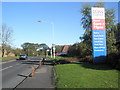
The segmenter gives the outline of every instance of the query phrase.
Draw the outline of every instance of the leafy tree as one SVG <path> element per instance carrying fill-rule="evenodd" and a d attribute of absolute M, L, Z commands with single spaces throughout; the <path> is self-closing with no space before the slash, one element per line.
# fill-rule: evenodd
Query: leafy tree
<path fill-rule="evenodd" d="M 40 46 L 38 47 L 39 51 L 38 50 L 39 54 L 40 55 L 45 55 L 46 57 L 47 49 L 51 50 L 50 49 L 45 43 L 43 43 L 38 45 Z"/>
<path fill-rule="evenodd" d="M 81 23 L 82 24 L 84 29 L 85 29 L 85 32 L 83 38 L 83 43 L 85 43 L 89 49 L 93 50 L 92 49 L 92 29 L 91 25 L 92 26 L 91 11 L 91 6 L 89 4 L 85 4 L 84 6 L 83 4 L 83 7 L 81 11 L 82 14 Z M 106 26 L 106 32 L 107 36 L 106 34 L 107 38 L 107 49 L 108 53 L 113 52 L 116 50 L 116 47 L 114 46 L 111 45 L 116 41 L 115 39 L 115 35 L 114 30 L 115 32 L 115 26 L 114 28 L 115 24 L 114 26 L 116 20 L 114 20 L 115 18 L 115 13 L 114 15 L 115 10 L 113 9 L 105 9 L 105 14 L 106 18 L 105 16 L 106 20 L 105 18 Z M 95 5 L 92 6 L 97 7 L 104 7 L 104 4 L 99 2 L 100 3 L 96 3 Z M 92 55 L 92 52 L 91 53 Z"/>
<path fill-rule="evenodd" d="M 28 54 L 29 50 L 29 44 L 31 43 L 25 43 L 21 45 L 21 46 L 26 54 L 28 55 L 29 53 Z"/>
<path fill-rule="evenodd" d="M 77 43 L 78 47 L 76 50 L 76 44 L 73 45 L 69 50 L 69 55 L 74 56 L 78 55 L 79 56 L 84 57 L 88 55 L 92 55 L 92 24 L 91 9 L 92 5 L 88 4 L 84 4 L 82 9 L 81 10 L 82 15 L 81 22 L 82 25 L 85 31 L 83 37 L 80 37 L 81 41 L 78 45 Z M 106 18 L 105 16 L 106 20 L 105 18 L 106 25 L 106 29 L 107 45 L 107 49 L 108 53 L 110 53 L 116 51 L 116 47 L 112 45 L 114 44 L 112 43 L 115 43 L 116 42 L 115 35 L 116 28 L 115 25 L 114 26 L 116 19 L 115 21 L 115 16 L 114 14 L 115 10 L 113 9 L 105 9 L 105 14 Z M 98 2 L 100 3 L 96 3 L 92 6 L 97 7 L 105 7 L 104 4 L 105 3 L 102 3 Z"/>
<path fill-rule="evenodd" d="M 12 52 L 16 55 L 14 56 L 19 56 L 21 54 L 25 54 L 25 53 L 22 49 L 18 48 L 14 49 L 12 49 Z"/>
<path fill-rule="evenodd" d="M 69 48 L 68 53 L 69 56 L 74 56 L 82 58 L 88 55 L 91 55 L 92 51 L 88 46 L 86 43 L 82 42 L 80 43 L 76 43 Z"/>
<path fill-rule="evenodd" d="M 117 28 L 115 32 L 116 43 L 113 45 L 117 46 L 118 51 L 120 52 L 120 21 L 117 25 Z"/>
<path fill-rule="evenodd" d="M 47 54 L 45 53 L 48 48 L 49 48 L 46 44 L 42 43 L 43 44 L 36 44 L 27 42 L 21 45 L 21 46 L 26 54 L 30 56 L 37 56 L 38 54 L 40 55 Z"/>
<path fill-rule="evenodd" d="M 57 45 L 55 46 L 56 50 L 55 49 L 56 53 L 58 53 L 62 52 L 63 46 L 61 45 Z"/>
<path fill-rule="evenodd" d="M 92 26 L 91 15 L 91 8 L 90 4 L 84 4 L 82 9 L 81 10 L 82 16 L 81 21 L 81 25 L 82 23 L 84 30 L 85 28 L 85 34 L 90 31 L 92 30 Z"/>
<path fill-rule="evenodd" d="M 70 48 L 69 46 L 68 52 L 68 55 L 71 56 L 79 56 L 80 51 L 79 50 L 79 43 L 77 43 L 73 44 Z"/>
<path fill-rule="evenodd" d="M 41 48 L 42 50 L 46 50 L 50 48 L 44 43 L 43 43 L 41 44 L 40 44 L 38 48 Z"/>
<path fill-rule="evenodd" d="M 120 21 L 117 25 L 117 28 L 115 32 L 116 32 L 116 40 L 119 41 L 120 41 Z"/>
<path fill-rule="evenodd" d="M 27 42 L 27 43 L 22 44 L 21 46 L 26 54 L 32 56 L 37 55 L 37 49 L 39 46 L 39 44 L 36 44 Z"/>
<path fill-rule="evenodd" d="M 85 51 L 82 52 L 85 52 L 87 49 L 88 47 L 91 51 L 92 49 L 92 23 L 91 10 L 91 5 L 89 4 L 84 4 L 82 9 L 81 10 L 82 16 L 81 20 L 81 24 L 82 24 L 85 31 L 83 37 L 81 37 L 83 40 L 82 45 L 86 46 L 84 48 Z M 90 54 L 92 54 L 91 52 Z M 85 49 L 86 47 L 86 50 Z"/>
<path fill-rule="evenodd" d="M 107 53 L 109 54 L 117 51 L 117 49 L 115 45 L 114 45 L 116 42 L 115 33 L 116 27 L 112 27 L 112 29 L 107 31 L 106 38 L 107 36 Z"/>

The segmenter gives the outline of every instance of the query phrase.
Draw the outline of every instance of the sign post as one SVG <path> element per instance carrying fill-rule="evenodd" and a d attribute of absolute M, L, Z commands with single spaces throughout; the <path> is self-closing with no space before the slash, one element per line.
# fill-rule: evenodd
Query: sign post
<path fill-rule="evenodd" d="M 105 62 L 106 52 L 106 37 L 105 22 L 105 12 L 104 8 L 94 7 L 92 7 L 92 40 L 93 54 L 93 58 L 94 58 L 93 62 L 96 63 L 101 63 Z"/>

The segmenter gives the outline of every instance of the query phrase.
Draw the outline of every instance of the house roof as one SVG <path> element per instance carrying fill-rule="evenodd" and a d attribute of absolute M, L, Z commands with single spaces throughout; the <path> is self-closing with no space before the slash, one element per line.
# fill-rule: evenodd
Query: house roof
<path fill-rule="evenodd" d="M 71 45 L 64 45 L 62 52 L 68 52 L 68 50 Z"/>

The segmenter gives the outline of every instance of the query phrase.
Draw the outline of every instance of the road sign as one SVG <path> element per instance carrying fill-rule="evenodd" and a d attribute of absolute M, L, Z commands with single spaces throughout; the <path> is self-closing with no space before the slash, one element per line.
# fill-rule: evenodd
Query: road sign
<path fill-rule="evenodd" d="M 94 7 L 92 7 L 92 40 L 93 54 L 93 58 L 94 58 L 93 62 L 96 63 L 100 63 L 105 62 L 106 52 L 106 37 L 105 22 L 105 12 L 104 8 Z"/>

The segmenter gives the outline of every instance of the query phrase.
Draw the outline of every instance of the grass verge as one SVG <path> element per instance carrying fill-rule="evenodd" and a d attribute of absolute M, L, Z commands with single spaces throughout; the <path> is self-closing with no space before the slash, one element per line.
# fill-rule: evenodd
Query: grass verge
<path fill-rule="evenodd" d="M 18 56 L 13 56 L 15 57 L 10 56 L 12 57 L 2 57 L 1 56 L 0 61 L 8 60 L 11 59 L 18 58 Z"/>
<path fill-rule="evenodd" d="M 112 69 L 105 65 L 96 65 L 88 63 L 82 63 L 78 64 L 62 64 L 54 66 L 54 67 L 56 74 L 57 80 L 56 87 L 59 88 L 118 88 L 118 75 L 119 71 L 115 70 Z"/>
<path fill-rule="evenodd" d="M 51 59 L 51 56 L 46 56 L 49 58 L 54 61 L 62 59 L 65 59 L 65 57 L 57 56 L 54 57 L 56 58 L 52 57 Z"/>

